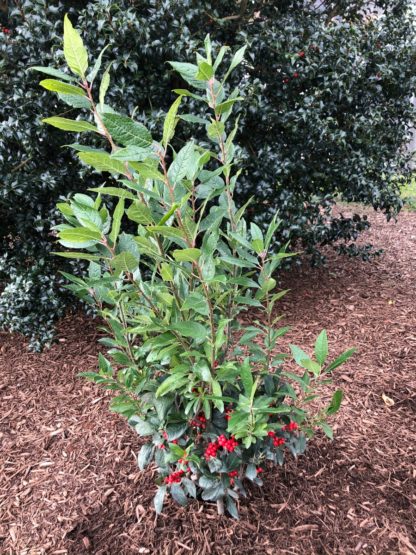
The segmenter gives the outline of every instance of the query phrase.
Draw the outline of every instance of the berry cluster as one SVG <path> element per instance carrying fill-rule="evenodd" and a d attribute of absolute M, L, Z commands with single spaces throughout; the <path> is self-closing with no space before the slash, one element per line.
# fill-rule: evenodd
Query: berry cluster
<path fill-rule="evenodd" d="M 170 484 L 176 483 L 180 483 L 184 474 L 185 474 L 185 471 L 181 470 L 174 472 L 165 478 L 165 483 Z"/>
<path fill-rule="evenodd" d="M 236 478 L 234 477 L 238 476 L 238 471 L 236 470 L 232 471 L 231 470 L 228 474 L 229 477 L 232 478 Z"/>
<path fill-rule="evenodd" d="M 206 419 L 205 415 L 201 414 L 200 414 L 190 421 L 190 426 L 194 428 L 198 428 L 205 429 L 206 427 Z"/>
<path fill-rule="evenodd" d="M 297 430 L 298 428 L 298 424 L 295 422 L 290 422 L 290 423 L 282 427 L 282 430 L 285 431 L 292 432 Z"/>
<path fill-rule="evenodd" d="M 271 430 L 268 432 L 268 436 L 273 439 L 273 445 L 276 447 L 278 447 L 285 444 L 285 440 L 283 438 L 277 437 L 275 432 Z"/>
<path fill-rule="evenodd" d="M 228 422 L 229 419 L 230 421 L 231 415 L 233 412 L 233 411 L 230 405 L 229 407 L 226 407 L 224 413 L 225 411 L 225 418 Z"/>
<path fill-rule="evenodd" d="M 220 448 L 224 448 L 227 452 L 233 452 L 238 445 L 238 443 L 233 436 L 228 440 L 225 435 L 219 436 L 217 441 L 210 443 L 207 447 L 204 454 L 207 461 L 212 457 L 216 457 L 217 452 Z"/>

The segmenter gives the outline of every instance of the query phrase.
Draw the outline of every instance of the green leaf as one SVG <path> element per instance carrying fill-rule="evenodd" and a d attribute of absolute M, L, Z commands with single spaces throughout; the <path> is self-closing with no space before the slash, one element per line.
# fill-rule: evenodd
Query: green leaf
<path fill-rule="evenodd" d="M 108 238 L 112 241 L 113 245 L 115 245 L 120 231 L 121 223 L 122 218 L 124 214 L 124 197 L 121 197 L 118 202 L 114 211 L 113 216 L 112 223 L 112 227 L 111 231 Z"/>
<path fill-rule="evenodd" d="M 102 258 L 100 256 L 81 252 L 76 252 L 70 251 L 72 252 L 51 252 L 51 254 L 59 256 L 70 259 L 78 259 L 92 261 L 98 261 Z"/>
<path fill-rule="evenodd" d="M 153 448 L 151 444 L 144 444 L 141 448 L 138 454 L 137 460 L 138 462 L 138 466 L 140 470 L 144 470 L 149 463 L 150 463 L 152 454 L 153 452 Z"/>
<path fill-rule="evenodd" d="M 95 192 L 102 194 L 129 199 L 135 201 L 137 197 L 132 193 L 124 189 L 115 187 L 99 187 L 95 188 L 91 188 L 87 190 Z"/>
<path fill-rule="evenodd" d="M 239 515 L 236 503 L 235 502 L 229 494 L 226 499 L 226 508 L 231 517 L 237 520 L 239 520 Z"/>
<path fill-rule="evenodd" d="M 171 106 L 166 116 L 164 123 L 162 143 L 165 149 L 166 149 L 168 145 L 174 134 L 177 121 L 177 115 L 178 109 L 182 99 L 182 96 L 179 96 L 174 102 Z"/>
<path fill-rule="evenodd" d="M 240 369 L 240 373 L 241 379 L 244 389 L 245 394 L 247 397 L 250 396 L 254 382 L 252 372 L 250 366 L 250 362 L 247 357 L 243 362 Z"/>
<path fill-rule="evenodd" d="M 183 373 L 176 373 L 172 374 L 165 379 L 158 388 L 156 392 L 156 397 L 160 397 L 172 391 L 179 389 L 185 385 L 189 383 L 188 375 L 184 375 Z"/>
<path fill-rule="evenodd" d="M 178 322 L 171 324 L 170 329 L 177 331 L 181 335 L 185 337 L 189 337 L 196 340 L 200 342 L 204 341 L 207 336 L 208 331 L 202 324 L 192 321 L 184 321 L 182 322 Z"/>
<path fill-rule="evenodd" d="M 117 114 L 107 113 L 102 116 L 104 124 L 115 142 L 123 145 L 124 146 L 133 146 L 143 148 L 148 148 L 152 143 L 152 137 L 148 129 L 141 123 L 133 121 L 131 118 Z"/>
<path fill-rule="evenodd" d="M 180 310 L 189 310 L 191 309 L 200 314 L 205 316 L 209 316 L 209 309 L 206 298 L 198 292 L 194 292 L 189 295 L 187 295 L 183 304 Z"/>
<path fill-rule="evenodd" d="M 137 223 L 145 225 L 152 224 L 154 223 L 153 217 L 150 208 L 141 201 L 136 201 L 132 203 L 127 211 L 127 215 L 129 219 Z"/>
<path fill-rule="evenodd" d="M 91 83 L 94 81 L 101 67 L 103 54 L 104 54 L 107 49 L 110 45 L 106 45 L 101 51 L 99 55 L 96 60 L 96 61 L 91 71 L 87 77 L 87 80 Z"/>
<path fill-rule="evenodd" d="M 139 265 L 139 261 L 136 256 L 129 252 L 122 252 L 115 256 L 111 261 L 111 267 L 114 268 L 116 276 L 122 274 L 120 273 L 125 273 L 134 271 Z"/>
<path fill-rule="evenodd" d="M 173 227 L 167 226 L 154 226 L 152 225 L 147 227 L 148 231 L 159 234 L 174 241 L 179 240 L 180 244 L 186 241 L 182 230 Z"/>
<path fill-rule="evenodd" d="M 33 66 L 27 69 L 32 70 L 33 70 L 52 76 L 65 81 L 72 82 L 77 81 L 74 77 L 54 68 L 39 66 Z"/>
<path fill-rule="evenodd" d="M 104 152 L 79 152 L 78 157 L 85 163 L 92 166 L 95 170 L 108 172 L 112 174 L 126 174 L 126 169 L 123 163 L 117 160 L 112 159 L 108 153 Z"/>
<path fill-rule="evenodd" d="M 182 506 L 186 506 L 188 501 L 188 500 L 184 491 L 180 485 L 175 483 L 171 485 L 170 490 L 172 497 L 178 504 Z"/>
<path fill-rule="evenodd" d="M 91 108 L 91 104 L 87 97 L 78 95 L 58 93 L 59 99 L 66 104 L 72 107 L 78 108 L 89 109 Z"/>
<path fill-rule="evenodd" d="M 252 481 L 257 478 L 257 470 L 255 465 L 253 464 L 248 464 L 246 470 L 245 475 L 248 479 Z"/>
<path fill-rule="evenodd" d="M 160 273 L 163 280 L 163 281 L 168 282 L 172 282 L 174 278 L 173 272 L 172 269 L 168 263 L 162 263 L 161 266 L 161 271 Z"/>
<path fill-rule="evenodd" d="M 213 67 L 207 62 L 203 61 L 199 63 L 198 67 L 198 71 L 196 75 L 196 79 L 202 81 L 208 81 L 213 77 L 214 73 Z"/>
<path fill-rule="evenodd" d="M 302 349 L 295 345 L 290 344 L 290 348 L 292 353 L 292 355 L 296 363 L 303 368 L 304 367 L 302 363 L 302 361 L 309 360 L 310 358 L 307 353 L 305 353 Z"/>
<path fill-rule="evenodd" d="M 112 158 L 114 158 L 123 161 L 132 161 L 130 162 L 138 161 L 140 162 L 145 160 L 150 157 L 154 156 L 154 152 L 150 148 L 146 148 L 134 146 L 127 146 L 127 147 L 119 149 L 111 154 Z"/>
<path fill-rule="evenodd" d="M 59 129 L 67 131 L 80 132 L 99 132 L 95 126 L 90 123 L 85 121 L 73 120 L 61 117 L 52 117 L 41 120 L 42 122 L 53 126 Z"/>
<path fill-rule="evenodd" d="M 166 486 L 159 486 L 153 500 L 155 509 L 157 514 L 161 514 L 161 513 L 163 509 L 164 501 L 166 493 Z"/>
<path fill-rule="evenodd" d="M 216 501 L 224 496 L 225 492 L 222 483 L 219 481 L 214 485 L 203 490 L 202 495 L 202 499 L 206 500 L 207 501 Z"/>
<path fill-rule="evenodd" d="M 191 172 L 193 168 L 194 154 L 194 144 L 191 142 L 189 142 L 180 150 L 170 166 L 168 172 L 168 177 L 173 186 L 180 181 Z"/>
<path fill-rule="evenodd" d="M 314 349 L 316 358 L 319 364 L 322 365 L 324 364 L 327 358 L 328 354 L 328 342 L 326 330 L 322 330 L 317 338 Z"/>
<path fill-rule="evenodd" d="M 65 15 L 64 22 L 64 56 L 69 67 L 75 74 L 79 75 L 85 80 L 85 73 L 88 67 L 88 55 L 78 31 L 73 28 L 72 24 L 67 15 Z"/>
<path fill-rule="evenodd" d="M 337 390 L 333 395 L 331 402 L 329 406 L 326 411 L 328 415 L 332 415 L 336 413 L 339 409 L 341 405 L 343 397 L 343 393 L 342 390 Z"/>
<path fill-rule="evenodd" d="M 327 423 L 323 422 L 320 425 L 321 428 L 327 437 L 332 440 L 333 438 L 333 431 L 332 429 Z"/>
<path fill-rule="evenodd" d="M 228 74 L 243 61 L 245 52 L 247 45 L 245 45 L 239 49 L 234 55 L 227 73 Z"/>
<path fill-rule="evenodd" d="M 356 352 L 356 348 L 352 348 L 347 350 L 334 360 L 329 366 L 325 368 L 325 372 L 331 372 L 338 367 L 344 363 Z"/>
<path fill-rule="evenodd" d="M 314 361 L 309 358 L 305 359 L 303 359 L 300 364 L 301 367 L 304 368 L 312 373 L 316 376 L 318 376 L 321 372 L 321 367 L 318 363 Z"/>
<path fill-rule="evenodd" d="M 201 253 L 200 249 L 196 248 L 186 248 L 188 249 L 174 250 L 172 254 L 176 261 L 181 262 L 191 262 L 196 261 L 200 257 Z"/>
<path fill-rule="evenodd" d="M 218 116 L 219 115 L 230 110 L 235 102 L 243 100 L 243 98 L 242 97 L 238 97 L 233 99 L 229 99 L 219 104 L 215 107 L 215 112 Z"/>
<path fill-rule="evenodd" d="M 96 242 L 101 240 L 102 236 L 100 232 L 91 230 L 87 228 L 82 227 L 77 228 L 65 229 L 59 232 L 59 237 L 63 240 L 67 240 L 73 242 L 78 242 L 82 243 L 86 241 L 92 241 Z"/>
<path fill-rule="evenodd" d="M 170 61 L 168 62 L 172 67 L 173 69 L 179 73 L 184 80 L 196 88 L 203 89 L 206 87 L 205 83 L 196 79 L 196 76 L 198 72 L 198 68 L 195 64 L 180 62 Z"/>
<path fill-rule="evenodd" d="M 133 426 L 137 433 L 141 436 L 145 436 L 152 435 L 155 431 L 155 430 L 152 425 L 139 417 L 135 416 L 128 421 L 133 425 Z"/>
<path fill-rule="evenodd" d="M 66 83 L 57 80 L 51 79 L 47 79 L 40 81 L 39 85 L 48 90 L 54 92 L 70 95 L 76 95 L 80 96 L 85 97 L 85 92 L 82 88 Z"/>
<path fill-rule="evenodd" d="M 110 72 L 111 66 L 111 62 L 107 67 L 102 77 L 99 90 L 99 102 L 102 109 L 104 106 L 105 100 L 105 96 L 109 87 L 110 83 Z"/>

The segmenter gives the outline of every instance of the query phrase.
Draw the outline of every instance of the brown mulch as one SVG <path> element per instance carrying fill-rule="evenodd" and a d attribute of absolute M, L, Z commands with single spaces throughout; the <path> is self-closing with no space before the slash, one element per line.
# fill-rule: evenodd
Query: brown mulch
<path fill-rule="evenodd" d="M 333 354 L 354 345 L 360 352 L 335 374 L 336 385 L 344 390 L 345 402 L 335 421 L 335 440 L 331 442 L 319 435 L 313 440 L 306 456 L 265 473 L 266 487 L 251 490 L 251 500 L 240 503 L 241 521 L 216 516 L 216 508 L 195 503 L 184 509 L 168 503 L 163 515 L 156 519 L 152 506 L 154 490 L 151 472 L 139 472 L 134 458 L 140 441 L 120 417 L 108 413 L 108 394 L 77 377 L 77 372 L 94 367 L 97 350 L 95 325 L 79 316 L 65 319 L 59 327 L 59 343 L 41 355 L 27 352 L 26 345 L 19 337 L 0 334 L 0 554 L 130 555 L 143 553 L 168 554 L 397 554 L 416 555 L 415 420 L 416 398 L 416 315 L 415 288 L 416 266 L 416 213 L 402 213 L 398 223 L 386 223 L 381 215 L 369 215 L 374 225 L 365 238 L 386 252 L 372 263 L 329 255 L 328 267 L 313 271 L 306 266 L 283 278 L 291 291 L 280 305 L 293 329 L 287 340 L 309 348 L 321 327 L 327 327 Z"/>

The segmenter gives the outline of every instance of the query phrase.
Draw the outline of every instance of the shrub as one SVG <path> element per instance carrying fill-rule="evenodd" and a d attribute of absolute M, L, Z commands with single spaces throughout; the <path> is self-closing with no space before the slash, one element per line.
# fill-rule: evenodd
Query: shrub
<path fill-rule="evenodd" d="M 87 3 L 78 18 L 86 32 L 86 41 L 95 56 L 108 43 L 119 78 L 108 94 L 115 109 L 133 112 L 155 132 L 161 132 L 162 114 L 173 100 L 171 89 L 185 84 L 176 73 L 161 70 L 166 59 L 187 59 L 188 53 L 202 45 L 205 29 L 209 29 L 215 45 L 226 44 L 236 49 L 247 42 L 251 46 L 248 58 L 230 77 L 233 86 L 237 86 L 250 101 L 235 108 L 240 118 L 239 143 L 242 171 L 236 196 L 242 205 L 253 195 L 258 199 L 248 209 L 259 224 L 265 223 L 277 212 L 282 221 L 274 240 L 277 250 L 289 240 L 313 256 L 313 263 L 321 261 L 320 247 L 332 243 L 347 252 L 367 254 L 367 250 L 355 249 L 353 241 L 370 223 L 358 215 L 347 217 L 331 212 L 336 198 L 371 204 L 391 218 L 400 208 L 400 179 L 392 179 L 397 174 L 406 175 L 407 152 L 403 149 L 415 112 L 410 100 L 415 84 L 414 21 L 409 14 L 409 0 L 377 1 L 372 4 L 383 7 L 385 15 L 377 19 L 359 16 L 362 1 L 320 3 L 289 0 L 282 2 L 250 1 L 236 5 L 235 0 L 174 1 L 101 0 Z M 10 33 L 0 33 L 1 76 L 0 155 L 3 167 L 0 195 L 0 248 L 16 270 L 12 275 L 2 271 L 0 278 L 20 296 L 19 285 L 29 272 L 36 286 L 27 295 L 26 310 L 36 342 L 46 340 L 38 335 L 36 305 L 42 318 L 54 317 L 47 301 L 50 290 L 62 310 L 66 302 L 56 280 L 59 269 L 68 269 L 48 254 L 52 247 L 49 229 L 56 222 L 55 199 L 83 187 L 80 165 L 69 150 L 60 147 L 69 141 L 54 130 L 40 125 L 38 114 L 54 111 L 56 101 L 46 94 L 36 96 L 33 73 L 22 69 L 63 56 L 58 36 L 64 9 L 62 3 L 52 5 L 44 0 L 21 0 L 5 22 Z M 183 125 L 174 140 L 176 148 L 190 134 L 203 141 L 204 129 Z M 10 326 L 13 297 L 2 298 L 9 308 L 0 315 L 0 325 Z M 32 261 L 42 259 L 42 265 L 32 274 Z M 198 101 L 189 109 L 198 114 Z M 50 288 L 42 286 L 46 275 Z M 68 1 L 67 6 L 86 4 Z"/>
<path fill-rule="evenodd" d="M 264 463 L 283 463 L 286 448 L 295 456 L 301 454 L 318 426 L 332 438 L 327 418 L 339 409 L 343 392 L 336 390 L 327 408 L 312 408 L 321 386 L 329 382 L 331 373 L 353 353 L 349 350 L 329 364 L 327 334 L 323 330 L 316 340 L 314 359 L 296 345 L 291 346 L 293 359 L 303 372 L 294 374 L 281 367 L 286 355 L 276 352 L 278 339 L 288 331 L 286 327 L 276 328 L 275 304 L 285 292 L 275 292 L 276 282 L 272 276 L 288 252 L 269 253 L 278 224 L 274 217 L 264 233 L 255 223 L 245 220 L 246 206 L 237 209 L 233 198 L 240 172 L 235 141 L 239 121 L 232 121 L 233 109 L 242 99 L 238 90 L 229 88 L 228 78 L 243 60 L 245 46 L 236 51 L 228 62 L 228 51 L 224 46 L 214 55 L 209 36 L 205 38 L 205 52 L 196 56 L 196 64 L 169 62 L 185 78 L 190 89 L 176 89 L 177 96 L 164 119 L 162 139 L 157 142 L 143 124 L 114 110 L 106 102 L 111 65 L 104 70 L 96 97 L 96 83 L 102 57 L 89 70 L 88 55 L 80 36 L 66 17 L 64 27 L 64 54 L 74 77 L 53 68 L 37 68 L 47 75 L 40 85 L 56 93 L 69 104 L 88 105 L 94 121 L 51 116 L 43 121 L 59 129 L 97 135 L 96 146 L 72 144 L 80 160 L 101 173 L 112 173 L 118 184 L 91 188 L 97 195 L 76 194 L 69 202 L 57 204 L 66 222 L 55 227 L 61 245 L 71 250 L 60 255 L 89 261 L 88 277 L 68 276 L 71 290 L 96 307 L 105 322 L 108 335 L 100 341 L 109 348 L 107 357 L 99 355 L 99 371 L 83 373 L 87 378 L 118 393 L 112 400 L 111 409 L 127 417 L 139 435 L 150 438 L 141 449 L 137 459 L 141 470 L 153 461 L 159 474 L 155 505 L 157 512 L 161 512 L 167 490 L 178 504 L 186 505 L 188 497 L 217 502 L 219 511 L 238 517 L 236 499 L 245 494 L 244 478 L 260 486 Z M 176 152 L 171 145 L 179 119 L 204 127 L 206 142 L 188 141 Z M 191 98 L 201 102 L 200 116 L 185 111 L 184 104 Z M 238 316 L 247 309 L 254 315 L 252 325 L 244 324 Z M 117 198 L 115 209 L 109 210 L 102 198 Z M 127 219 L 135 225 L 135 234 L 125 233 Z"/>

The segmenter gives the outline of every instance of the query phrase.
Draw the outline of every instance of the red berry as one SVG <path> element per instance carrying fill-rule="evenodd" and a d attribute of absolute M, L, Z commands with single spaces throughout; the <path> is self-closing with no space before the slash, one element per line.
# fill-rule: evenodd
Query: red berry
<path fill-rule="evenodd" d="M 274 431 L 270 430 L 267 435 L 270 437 L 274 438 L 276 434 L 275 433 Z"/>
<path fill-rule="evenodd" d="M 284 81 L 282 82 L 286 84 L 289 83 L 289 78 L 285 78 L 282 80 Z"/>
<path fill-rule="evenodd" d="M 297 72 L 296 71 L 293 75 L 293 78 L 298 78 L 299 77 L 299 73 Z"/>
<path fill-rule="evenodd" d="M 298 51 L 298 55 L 301 59 L 302 58 L 305 56 L 305 52 L 304 51 L 300 51 L 299 53 Z"/>
<path fill-rule="evenodd" d="M 264 471 L 262 467 L 259 467 L 256 469 L 258 474 L 263 472 Z"/>

